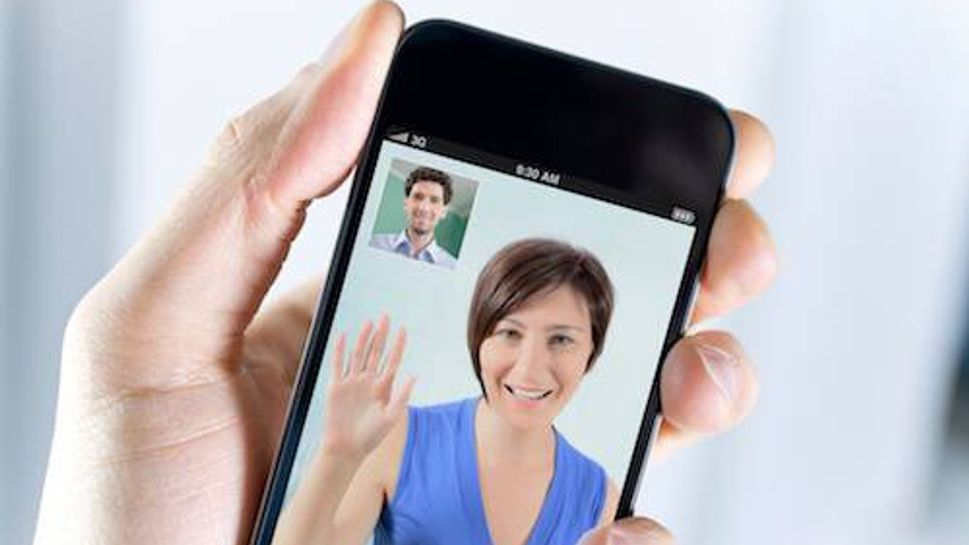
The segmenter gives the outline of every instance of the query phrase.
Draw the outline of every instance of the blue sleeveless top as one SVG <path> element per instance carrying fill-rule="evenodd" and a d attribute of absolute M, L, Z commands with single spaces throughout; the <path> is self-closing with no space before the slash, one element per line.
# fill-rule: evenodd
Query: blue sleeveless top
<path fill-rule="evenodd" d="M 474 423 L 478 397 L 441 405 L 409 409 L 407 436 L 394 497 L 384 505 L 374 532 L 374 545 L 492 545 L 481 496 L 477 459 Z M 606 493 L 606 476 L 602 467 L 576 450 L 556 430 L 555 465 L 553 475 L 542 506 L 525 545 L 575 545 L 583 533 L 595 527 L 600 520 Z"/>

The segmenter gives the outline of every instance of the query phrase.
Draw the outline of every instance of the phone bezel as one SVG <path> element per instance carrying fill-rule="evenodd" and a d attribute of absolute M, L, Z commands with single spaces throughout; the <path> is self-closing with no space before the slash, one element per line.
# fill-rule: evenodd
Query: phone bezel
<path fill-rule="evenodd" d="M 709 235 L 731 166 L 735 139 L 728 113 L 717 101 L 700 93 L 447 20 L 431 20 L 409 27 L 402 36 L 355 173 L 339 235 L 294 388 L 279 447 L 270 471 L 250 543 L 271 543 L 324 352 L 382 142 L 390 128 L 406 127 L 491 154 L 527 160 L 606 185 L 630 197 L 624 204 L 634 207 L 644 201 L 684 207 L 694 212 L 696 231 L 665 338 L 661 357 L 639 424 L 638 434 L 620 496 L 617 518 L 631 516 L 645 462 L 661 413 L 659 377 L 666 354 L 683 333 L 693 301 Z"/>

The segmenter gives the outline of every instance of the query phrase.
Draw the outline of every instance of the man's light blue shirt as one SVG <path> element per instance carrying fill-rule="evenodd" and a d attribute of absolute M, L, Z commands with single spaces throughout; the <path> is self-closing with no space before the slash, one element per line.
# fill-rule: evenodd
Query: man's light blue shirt
<path fill-rule="evenodd" d="M 369 243 L 371 247 L 411 257 L 413 248 L 404 230 L 397 234 L 374 234 Z M 420 261 L 452 269 L 456 266 L 456 259 L 444 249 L 437 245 L 436 240 L 433 241 L 412 257 Z"/>

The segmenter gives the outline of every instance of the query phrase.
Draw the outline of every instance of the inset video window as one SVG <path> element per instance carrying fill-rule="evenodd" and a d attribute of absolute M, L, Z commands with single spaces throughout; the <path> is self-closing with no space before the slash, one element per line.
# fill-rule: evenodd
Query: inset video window
<path fill-rule="evenodd" d="M 423 262 L 451 269 L 456 265 L 470 216 L 477 186 L 477 182 L 429 166 L 419 165 L 396 158 L 392 163 L 383 192 L 369 245 L 374 248 L 394 253 Z"/>

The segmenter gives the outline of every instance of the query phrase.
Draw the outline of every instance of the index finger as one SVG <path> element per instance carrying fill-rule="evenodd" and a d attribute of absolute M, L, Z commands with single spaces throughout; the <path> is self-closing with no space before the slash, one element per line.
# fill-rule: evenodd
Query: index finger
<path fill-rule="evenodd" d="M 745 198 L 757 188 L 766 178 L 774 163 L 775 149 L 773 137 L 764 123 L 754 116 L 741 110 L 730 110 L 729 114 L 735 130 L 736 147 L 733 165 L 726 189 L 726 198 L 733 199 Z"/>

